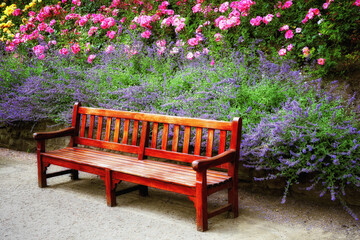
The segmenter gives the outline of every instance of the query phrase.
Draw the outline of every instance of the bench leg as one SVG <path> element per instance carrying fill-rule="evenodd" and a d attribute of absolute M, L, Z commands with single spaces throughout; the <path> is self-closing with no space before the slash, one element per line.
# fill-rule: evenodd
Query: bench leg
<path fill-rule="evenodd" d="M 238 212 L 238 191 L 237 184 L 233 184 L 233 186 L 232 187 L 228 189 L 228 203 L 232 205 L 232 209 L 233 217 L 236 218 L 237 218 L 239 213 Z M 235 185 L 237 186 L 234 186 Z"/>
<path fill-rule="evenodd" d="M 46 172 L 48 165 L 46 166 L 41 159 L 38 159 L 37 163 L 38 171 L 38 184 L 40 188 L 42 188 L 47 187 L 47 183 Z"/>
<path fill-rule="evenodd" d="M 78 170 L 76 170 L 72 169 L 71 172 L 71 179 L 74 180 L 78 180 L 79 178 L 79 174 Z"/>
<path fill-rule="evenodd" d="M 111 170 L 107 169 L 105 171 L 105 183 L 106 189 L 107 205 L 110 207 L 116 206 L 116 200 L 115 187 L 113 183 L 112 177 L 112 173 Z"/>
<path fill-rule="evenodd" d="M 197 221 L 197 230 L 202 232 L 208 230 L 208 224 L 207 193 L 206 176 L 206 172 L 202 173 L 197 173 L 196 194 L 196 198 L 195 202 Z"/>
<path fill-rule="evenodd" d="M 143 197 L 149 196 L 148 195 L 148 187 L 143 185 L 142 184 L 139 188 L 139 195 Z"/>

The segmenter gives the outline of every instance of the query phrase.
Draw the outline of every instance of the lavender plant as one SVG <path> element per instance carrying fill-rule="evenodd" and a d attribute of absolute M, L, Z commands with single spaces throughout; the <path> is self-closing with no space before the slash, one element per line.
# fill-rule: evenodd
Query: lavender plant
<path fill-rule="evenodd" d="M 130 58 L 126 45 L 118 45 L 115 52 L 99 54 L 94 65 L 81 64 L 71 53 L 66 58 L 59 57 L 57 51 L 44 61 L 36 60 L 11 64 L 13 60 L 4 58 L 0 62 L 0 67 L 7 70 L 0 73 L 1 86 L 0 101 L 0 123 L 11 124 L 17 121 L 38 121 L 50 118 L 56 121 L 67 122 L 71 121 L 71 107 L 75 101 L 80 101 L 87 106 L 195 117 L 225 120 L 229 120 L 234 116 L 241 116 L 244 120 L 241 162 L 248 167 L 271 170 L 271 174 L 259 180 L 283 177 L 287 179 L 283 202 L 291 186 L 298 181 L 303 174 L 311 174 L 312 185 L 307 190 L 320 185 L 323 189 L 322 195 L 329 191 L 332 200 L 339 199 L 350 213 L 357 219 L 356 215 L 346 206 L 343 196 L 347 187 L 352 186 L 360 190 L 360 161 L 359 156 L 360 127 L 356 120 L 354 109 L 349 107 L 353 98 L 347 103 L 342 99 L 334 96 L 336 83 L 332 84 L 333 88 L 328 93 L 321 89 L 319 80 L 306 83 L 300 71 L 293 71 L 291 65 L 284 63 L 276 63 L 266 60 L 262 52 L 258 52 L 253 49 L 247 49 L 247 56 L 235 50 L 220 52 L 214 64 L 210 64 L 212 59 L 205 55 L 190 61 L 186 59 L 183 52 L 175 56 L 168 53 L 158 55 L 156 46 L 149 47 L 138 44 L 139 55 Z"/>

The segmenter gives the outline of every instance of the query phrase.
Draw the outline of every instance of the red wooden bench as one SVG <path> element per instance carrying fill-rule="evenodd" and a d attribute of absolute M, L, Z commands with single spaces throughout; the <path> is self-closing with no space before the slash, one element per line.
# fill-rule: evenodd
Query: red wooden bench
<path fill-rule="evenodd" d="M 34 137 L 37 142 L 38 179 L 39 187 L 46 187 L 48 178 L 70 173 L 73 180 L 78 178 L 78 170 L 98 175 L 105 181 L 107 201 L 108 206 L 116 206 L 116 196 L 138 189 L 141 195 L 147 195 L 147 186 L 187 195 L 190 200 L 195 204 L 197 220 L 197 230 L 202 231 L 208 230 L 208 218 L 230 210 L 234 217 L 238 217 L 238 162 L 241 133 L 241 118 L 236 118 L 231 122 L 209 120 L 140 113 L 83 107 L 76 103 L 73 110 L 72 126 L 62 130 L 44 133 L 34 133 Z M 208 212 L 207 201 L 208 196 L 222 189 L 228 189 L 228 204 L 212 212 Z M 69 146 L 63 149 L 45 152 L 45 139 L 71 136 Z M 120 191 L 116 191 L 116 185 L 122 181 L 132 182 L 140 185 Z M 45 173 L 50 164 L 58 165 L 70 169 L 53 173 Z M 106 149 L 114 151 L 102 151 L 97 149 Z M 158 161 L 165 159 L 170 161 Z M 151 156 L 151 160 L 146 158 Z"/>

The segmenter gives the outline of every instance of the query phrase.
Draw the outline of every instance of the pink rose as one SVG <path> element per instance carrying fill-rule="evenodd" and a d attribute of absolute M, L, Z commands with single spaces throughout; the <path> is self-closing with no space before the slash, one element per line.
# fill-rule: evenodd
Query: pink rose
<path fill-rule="evenodd" d="M 287 25 L 282 26 L 279 30 L 280 31 L 285 31 L 289 29 L 289 26 Z"/>
<path fill-rule="evenodd" d="M 292 30 L 288 30 L 287 32 L 286 30 L 285 37 L 286 39 L 290 39 L 293 38 L 294 35 Z"/>
<path fill-rule="evenodd" d="M 229 2 L 225 2 L 222 4 L 221 5 L 219 8 L 219 12 L 222 12 L 223 13 L 229 9 Z"/>
<path fill-rule="evenodd" d="M 48 25 L 44 22 L 43 22 L 39 24 L 37 29 L 40 31 L 45 31 L 47 29 Z"/>
<path fill-rule="evenodd" d="M 68 53 L 68 49 L 67 48 L 63 48 L 59 50 L 59 53 L 63 55 L 69 54 Z"/>
<path fill-rule="evenodd" d="M 87 60 L 88 63 L 93 63 L 91 62 L 95 59 L 96 55 L 89 55 L 88 59 Z"/>
<path fill-rule="evenodd" d="M 188 40 L 188 45 L 193 46 L 194 46 L 198 45 L 199 41 L 197 38 L 192 38 Z"/>
<path fill-rule="evenodd" d="M 45 48 L 45 47 L 41 45 L 36 45 L 38 46 L 34 46 L 33 49 L 34 52 L 36 56 L 39 56 L 40 55 L 44 52 Z"/>
<path fill-rule="evenodd" d="M 201 11 L 201 4 L 196 4 L 192 9 L 193 13 L 196 13 Z"/>
<path fill-rule="evenodd" d="M 99 27 L 90 27 L 90 30 L 88 32 L 88 36 L 92 36 L 93 34 L 97 32 L 98 28 Z"/>
<path fill-rule="evenodd" d="M 161 39 L 161 40 L 156 41 L 156 44 L 159 48 L 167 46 L 166 45 L 166 40 L 165 39 Z"/>
<path fill-rule="evenodd" d="M 318 60 L 317 58 L 317 63 L 320 65 L 324 65 L 325 63 L 325 59 L 323 58 L 319 58 Z"/>
<path fill-rule="evenodd" d="M 194 58 L 194 54 L 191 52 L 189 52 L 186 56 L 187 59 L 192 60 Z"/>
<path fill-rule="evenodd" d="M 291 45 L 290 43 L 287 47 L 287 51 L 291 51 L 293 47 L 292 43 Z"/>
<path fill-rule="evenodd" d="M 114 51 L 115 49 L 115 47 L 111 45 L 110 45 L 106 47 L 105 51 L 106 53 L 110 53 Z"/>
<path fill-rule="evenodd" d="M 271 22 L 274 16 L 275 15 L 269 14 L 267 16 L 263 17 L 263 21 L 266 25 L 270 22 Z"/>
<path fill-rule="evenodd" d="M 44 56 L 46 55 L 42 54 L 37 57 L 41 60 L 42 60 L 46 57 Z"/>
<path fill-rule="evenodd" d="M 212 58 L 212 60 L 210 64 L 212 67 L 215 63 L 215 62 Z"/>
<path fill-rule="evenodd" d="M 257 18 L 253 18 L 250 20 L 250 24 L 253 26 L 259 26 L 260 25 L 262 20 L 263 20 L 263 18 L 259 16 L 255 17 Z"/>
<path fill-rule="evenodd" d="M 52 20 L 51 20 L 49 24 L 51 25 L 49 26 L 53 26 L 56 22 L 56 20 L 54 19 Z"/>
<path fill-rule="evenodd" d="M 75 44 L 71 46 L 71 49 L 74 54 L 77 54 L 79 51 L 80 53 L 80 49 L 81 50 L 79 45 L 80 44 L 76 43 Z"/>
<path fill-rule="evenodd" d="M 21 15 L 21 9 L 15 9 L 13 13 L 13 16 L 17 16 Z"/>
<path fill-rule="evenodd" d="M 302 29 L 300 28 L 296 28 L 295 31 L 297 33 L 301 33 Z"/>
<path fill-rule="evenodd" d="M 107 35 L 110 39 L 114 39 L 114 38 L 116 34 L 116 32 L 114 31 L 109 31 L 108 30 Z"/>
<path fill-rule="evenodd" d="M 215 35 L 214 33 L 215 41 L 218 42 L 222 40 L 222 35 L 220 33 L 216 33 Z"/>
<path fill-rule="evenodd" d="M 286 51 L 287 53 L 286 49 L 282 48 L 284 49 L 280 49 L 279 51 L 279 55 L 282 56 L 286 55 Z"/>
<path fill-rule="evenodd" d="M 292 1 L 287 1 L 287 3 L 286 1 L 282 7 L 282 9 L 286 9 L 291 7 L 292 3 Z"/>
<path fill-rule="evenodd" d="M 143 38 L 147 38 L 147 40 L 150 36 L 151 34 L 152 33 L 148 30 L 142 33 L 141 34 L 142 39 Z"/>
<path fill-rule="evenodd" d="M 75 5 L 80 6 L 81 5 L 81 1 L 79 0 L 72 0 L 72 3 Z"/>
<path fill-rule="evenodd" d="M 302 50 L 304 56 L 307 57 L 310 53 L 310 51 L 308 47 L 304 47 Z"/>

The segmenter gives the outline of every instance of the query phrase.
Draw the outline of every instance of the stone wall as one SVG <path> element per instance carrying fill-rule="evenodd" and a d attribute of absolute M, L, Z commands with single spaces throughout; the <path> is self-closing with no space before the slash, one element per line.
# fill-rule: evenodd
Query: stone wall
<path fill-rule="evenodd" d="M 0 127 L 0 147 L 29 152 L 36 152 L 36 142 L 33 138 L 33 133 L 38 132 L 50 131 L 54 131 L 65 127 L 62 125 L 56 124 L 52 122 L 29 123 L 25 123 L 21 122 L 23 123 L 18 123 L 11 126 L 4 126 Z M 46 149 L 50 150 L 66 146 L 69 142 L 69 137 L 62 138 L 52 139 L 46 142 Z"/>
<path fill-rule="evenodd" d="M 36 142 L 32 136 L 34 132 L 54 131 L 68 126 L 61 125 L 57 125 L 52 122 L 42 122 L 40 123 L 20 123 L 13 126 L 8 126 L 0 127 L 0 147 L 29 152 L 36 152 Z M 240 187 L 244 188 L 250 191 L 257 192 L 261 192 L 265 194 L 276 194 L 280 196 L 282 195 L 286 184 L 286 180 L 279 178 L 279 179 L 264 181 L 253 181 L 254 177 L 260 177 L 264 176 L 265 172 L 250 169 L 240 166 L 239 177 Z M 305 188 L 310 185 L 305 178 L 298 184 L 294 184 L 289 191 L 289 195 L 297 199 L 305 199 L 303 200 L 318 202 L 326 204 L 339 204 L 338 201 L 332 202 L 329 192 L 320 198 L 319 195 L 322 189 L 315 189 L 310 191 L 306 191 Z M 46 145 L 46 150 L 58 149 L 66 146 L 69 142 L 69 137 L 47 140 Z M 352 205 L 360 206 L 360 192 L 355 189 L 348 189 L 344 198 L 347 203 Z"/>

